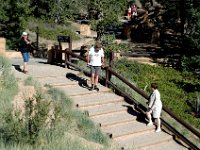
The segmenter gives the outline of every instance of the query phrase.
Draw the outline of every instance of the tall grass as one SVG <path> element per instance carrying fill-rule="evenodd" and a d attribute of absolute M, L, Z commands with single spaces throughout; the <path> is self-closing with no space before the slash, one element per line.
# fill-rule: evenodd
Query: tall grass
<path fill-rule="evenodd" d="M 24 86 L 26 85 L 30 85 L 35 87 L 36 93 L 33 97 L 25 100 L 25 112 L 22 119 L 18 112 L 13 116 L 12 110 L 11 103 L 13 96 L 7 95 L 9 100 L 3 111 L 1 109 L 0 118 L 1 119 L 0 126 L 0 149 L 11 149 L 15 150 L 20 149 L 24 149 L 31 150 L 36 149 L 40 150 L 45 149 L 50 149 L 83 150 L 91 150 L 95 148 L 86 144 L 86 145 L 76 138 L 72 138 L 65 133 L 69 133 L 74 136 L 98 143 L 103 145 L 104 149 L 108 149 L 109 143 L 108 139 L 100 130 L 84 113 L 77 110 L 73 108 L 73 104 L 71 100 L 66 96 L 64 92 L 54 88 L 50 86 L 45 86 L 43 89 L 32 77 L 28 77 L 24 82 Z M 10 86 L 8 86 L 5 91 L 10 90 Z M 15 94 L 18 92 L 16 90 Z M 14 75 L 13 80 L 14 82 Z"/>
<path fill-rule="evenodd" d="M 5 109 L 9 108 L 11 102 L 13 98 L 16 94 L 18 91 L 18 86 L 15 78 L 11 71 L 11 64 L 8 59 L 2 56 L 0 56 L 0 98 L 1 102 L 0 109 L 0 113 L 4 112 L 5 110 Z"/>

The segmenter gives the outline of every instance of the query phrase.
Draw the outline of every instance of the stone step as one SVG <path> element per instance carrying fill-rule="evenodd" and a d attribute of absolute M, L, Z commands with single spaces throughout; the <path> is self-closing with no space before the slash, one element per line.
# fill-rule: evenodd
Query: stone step
<path fill-rule="evenodd" d="M 172 140 L 170 140 L 170 141 L 159 144 L 154 145 L 146 147 L 143 147 L 137 150 L 170 150 L 168 149 L 173 150 L 188 150 L 188 148 L 183 146 L 183 145 L 180 144 Z"/>
<path fill-rule="evenodd" d="M 107 114 L 110 113 L 122 111 L 126 111 L 127 109 L 126 105 L 128 104 L 125 102 L 114 102 L 112 103 L 111 103 L 99 105 L 85 107 L 81 107 L 82 110 L 88 111 L 90 117 L 94 116 Z"/>
<path fill-rule="evenodd" d="M 132 134 L 136 136 L 145 134 L 152 132 L 152 134 L 155 129 L 155 126 L 149 126 L 151 127 L 146 126 L 146 123 L 138 122 L 135 120 L 128 122 L 114 125 L 102 128 L 102 129 L 105 133 L 109 133 L 109 135 L 113 138 L 115 138 L 123 136 Z"/>
<path fill-rule="evenodd" d="M 121 112 L 116 112 L 102 115 L 91 117 L 92 120 L 97 123 L 100 124 L 101 127 L 105 127 L 116 124 L 129 122 L 137 120 L 136 119 L 136 115 L 138 115 L 133 113 L 129 113 L 126 111 L 119 111 Z"/>
<path fill-rule="evenodd" d="M 72 96 L 81 96 L 91 94 L 103 93 L 107 92 L 111 92 L 111 89 L 105 87 L 101 85 L 101 87 L 99 84 L 99 92 L 95 91 L 97 90 L 91 91 L 90 92 L 88 88 L 83 86 L 84 87 L 82 87 L 77 84 L 76 86 L 70 86 L 72 87 L 64 86 L 54 86 L 57 88 L 61 90 L 67 94 L 65 95 Z"/>
<path fill-rule="evenodd" d="M 135 136 L 134 134 L 121 137 L 113 139 L 115 140 L 119 147 L 126 149 L 137 149 L 135 150 L 141 149 L 146 147 L 155 146 L 159 144 L 168 142 L 172 140 L 173 140 L 172 136 L 171 136 L 164 132 L 155 133 L 153 132 L 149 132 L 151 133 Z"/>
<path fill-rule="evenodd" d="M 78 107 L 85 107 L 90 106 L 103 104 L 115 102 L 124 101 L 124 98 L 113 93 L 97 93 L 94 95 L 84 95 L 77 97 L 77 96 L 73 98 L 74 104 Z"/>
<path fill-rule="evenodd" d="M 78 83 L 78 81 L 72 81 L 64 77 L 46 77 L 42 78 L 37 78 L 37 79 L 40 83 L 40 84 L 44 85 L 47 84 L 53 86 L 65 86 L 70 85 L 68 86 L 77 85 Z"/>
<path fill-rule="evenodd" d="M 66 77 L 67 73 L 68 70 L 66 68 L 50 65 L 47 64 L 43 65 L 39 65 L 41 66 L 35 65 L 29 65 L 29 73 L 27 73 L 35 78 L 53 77 L 57 78 L 58 77 Z M 72 70 L 70 74 L 76 74 L 80 72 L 74 71 Z"/>

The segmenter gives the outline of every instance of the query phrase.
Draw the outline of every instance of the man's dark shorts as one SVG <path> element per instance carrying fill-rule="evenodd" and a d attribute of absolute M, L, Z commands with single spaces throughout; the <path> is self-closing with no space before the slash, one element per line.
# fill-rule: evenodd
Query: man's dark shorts
<path fill-rule="evenodd" d="M 101 66 L 91 66 L 91 73 L 93 74 L 100 75 L 101 70 Z"/>

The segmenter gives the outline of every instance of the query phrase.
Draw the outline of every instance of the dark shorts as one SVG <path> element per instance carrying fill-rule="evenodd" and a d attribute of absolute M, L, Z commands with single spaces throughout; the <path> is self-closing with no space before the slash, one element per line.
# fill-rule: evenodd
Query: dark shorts
<path fill-rule="evenodd" d="M 146 112 L 151 112 L 152 111 L 151 108 L 147 108 Z"/>
<path fill-rule="evenodd" d="M 101 71 L 101 66 L 91 66 L 91 73 L 94 74 L 99 75 Z"/>
<path fill-rule="evenodd" d="M 30 52 L 22 52 L 23 61 L 26 62 L 30 61 L 29 60 L 29 56 L 30 58 L 29 53 Z"/>

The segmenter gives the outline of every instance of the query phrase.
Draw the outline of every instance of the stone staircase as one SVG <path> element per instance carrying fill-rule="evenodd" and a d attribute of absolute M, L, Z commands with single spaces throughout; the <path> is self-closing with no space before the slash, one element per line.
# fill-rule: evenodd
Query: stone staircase
<path fill-rule="evenodd" d="M 183 150 L 188 149 L 174 141 L 172 136 L 163 130 L 163 131 L 155 134 L 155 126 L 147 127 L 144 117 L 140 112 L 136 111 L 132 105 L 124 101 L 124 98 L 115 94 L 109 89 L 101 85 L 99 85 L 100 92 L 94 91 L 89 91 L 87 85 L 89 82 L 89 77 L 80 76 L 80 74 L 78 71 L 70 70 L 56 66 L 41 63 L 36 65 L 29 65 L 29 74 L 23 74 L 14 69 L 13 70 L 16 76 L 20 80 L 27 78 L 25 77 L 31 76 L 36 79 L 39 83 L 43 85 L 48 84 L 65 92 L 74 102 L 74 106 L 83 111 L 87 113 L 94 122 L 101 127 L 102 131 L 108 135 L 119 148 L 124 149 L 149 150 Z"/>

